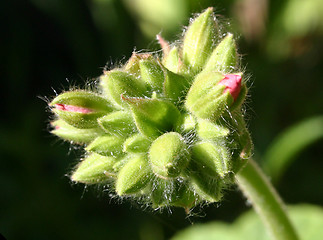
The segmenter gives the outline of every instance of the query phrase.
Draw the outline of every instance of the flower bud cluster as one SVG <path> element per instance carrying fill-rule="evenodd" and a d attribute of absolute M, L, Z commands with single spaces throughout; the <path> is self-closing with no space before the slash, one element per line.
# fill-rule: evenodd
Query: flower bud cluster
<path fill-rule="evenodd" d="M 126 64 L 121 68 L 105 71 L 99 79 L 98 91 L 73 90 L 62 93 L 52 100 L 50 105 L 57 118 L 52 124 L 54 129 L 51 133 L 74 143 L 83 144 L 86 152 L 85 158 L 81 160 L 71 175 L 72 181 L 88 184 L 109 184 L 117 195 L 143 199 L 154 208 L 160 208 L 166 206 L 177 206 L 189 209 L 202 202 L 216 202 L 221 199 L 223 190 L 234 181 L 234 175 L 246 162 L 250 154 L 252 144 L 242 116 L 241 107 L 246 95 L 247 89 L 242 74 L 238 69 L 239 60 L 233 36 L 230 32 L 221 39 L 212 8 L 208 8 L 193 20 L 187 30 L 180 46 L 172 46 L 158 35 L 163 52 L 162 57 L 147 53 L 134 53 Z"/>

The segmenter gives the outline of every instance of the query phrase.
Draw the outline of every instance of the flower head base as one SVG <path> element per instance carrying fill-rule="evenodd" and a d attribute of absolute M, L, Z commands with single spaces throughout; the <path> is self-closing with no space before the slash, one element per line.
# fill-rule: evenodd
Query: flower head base
<path fill-rule="evenodd" d="M 191 23 L 185 34 L 182 46 L 175 46 L 171 48 L 167 41 L 158 36 L 163 52 L 163 56 L 155 56 L 149 53 L 134 54 L 124 67 L 106 72 L 99 78 L 98 92 L 82 91 L 68 91 L 54 98 L 50 105 L 58 118 L 52 124 L 54 129 L 51 133 L 74 143 L 83 144 L 86 154 L 70 176 L 73 181 L 88 184 L 108 184 L 117 195 L 135 197 L 149 203 L 154 208 L 169 206 L 177 206 L 189 209 L 202 202 L 216 202 L 221 200 L 223 189 L 233 182 L 233 176 L 246 162 L 250 154 L 252 145 L 240 110 L 247 91 L 242 75 L 237 68 L 238 61 L 236 48 L 232 34 L 228 34 L 221 40 L 217 33 L 217 23 L 214 17 L 212 8 L 208 8 Z"/>

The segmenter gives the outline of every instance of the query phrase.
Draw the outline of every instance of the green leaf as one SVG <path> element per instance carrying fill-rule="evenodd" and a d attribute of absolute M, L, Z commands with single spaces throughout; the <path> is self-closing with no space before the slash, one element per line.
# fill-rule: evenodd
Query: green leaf
<path fill-rule="evenodd" d="M 265 153 L 263 159 L 264 159 L 263 164 L 264 169 L 271 177 L 274 181 L 278 181 L 293 160 L 296 160 L 296 156 L 307 147 L 319 139 L 323 137 L 323 116 L 317 116 L 305 120 L 287 129 L 276 138 L 268 149 Z"/>
<path fill-rule="evenodd" d="M 204 224 L 197 224 L 183 230 L 175 235 L 171 240 L 200 240 L 204 239 L 211 240 L 240 240 L 244 239 L 253 240 L 270 240 L 272 239 L 266 230 L 259 217 L 252 209 L 242 215 L 232 224 L 221 222 L 212 222 Z M 288 210 L 290 218 L 296 229 L 299 234 L 301 240 L 321 240 L 323 235 L 323 211 L 322 207 L 304 204 L 305 205 L 298 205 L 289 207 Z"/>

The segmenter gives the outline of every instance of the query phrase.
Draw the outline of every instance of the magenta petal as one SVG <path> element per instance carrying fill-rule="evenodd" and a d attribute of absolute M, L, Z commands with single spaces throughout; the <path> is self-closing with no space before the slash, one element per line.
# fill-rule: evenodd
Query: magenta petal
<path fill-rule="evenodd" d="M 63 111 L 74 112 L 88 114 L 86 113 L 91 113 L 94 111 L 91 109 L 85 108 L 71 105 L 59 104 L 55 104 L 56 109 Z"/>
<path fill-rule="evenodd" d="M 241 87 L 241 79 L 242 79 L 240 75 L 232 74 L 228 74 L 218 83 L 227 87 L 225 88 L 224 92 L 225 92 L 229 91 L 233 98 L 234 98 L 235 101 L 239 95 Z"/>

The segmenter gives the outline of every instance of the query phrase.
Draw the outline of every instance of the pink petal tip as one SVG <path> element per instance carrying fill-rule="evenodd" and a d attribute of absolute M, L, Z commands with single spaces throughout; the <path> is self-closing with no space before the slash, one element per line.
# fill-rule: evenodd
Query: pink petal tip
<path fill-rule="evenodd" d="M 225 88 L 224 92 L 230 91 L 229 92 L 235 100 L 238 98 L 241 88 L 241 79 L 242 79 L 240 75 L 232 74 L 228 74 L 218 83 L 227 87 Z"/>
<path fill-rule="evenodd" d="M 85 108 L 71 105 L 59 104 L 55 104 L 55 108 L 62 111 L 74 112 L 79 113 L 83 113 L 85 114 L 95 112 L 91 109 Z"/>

